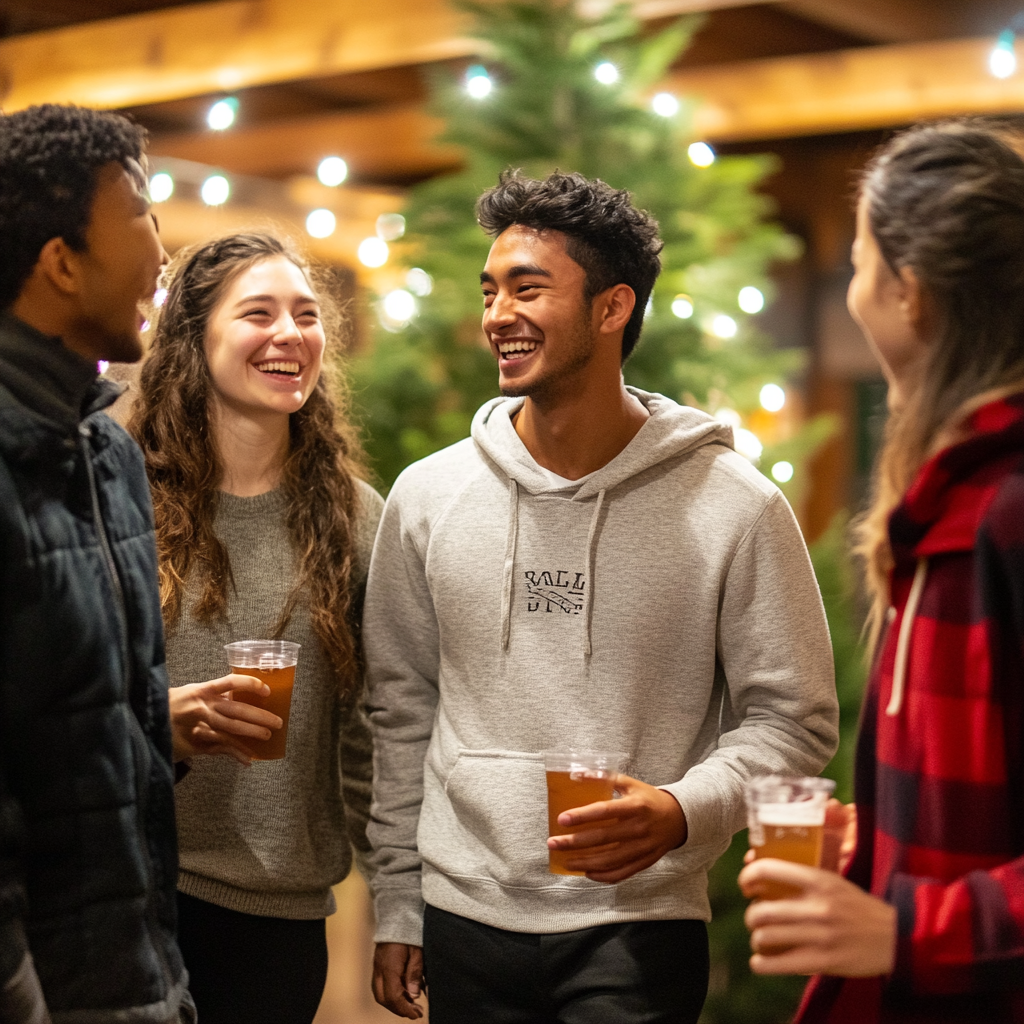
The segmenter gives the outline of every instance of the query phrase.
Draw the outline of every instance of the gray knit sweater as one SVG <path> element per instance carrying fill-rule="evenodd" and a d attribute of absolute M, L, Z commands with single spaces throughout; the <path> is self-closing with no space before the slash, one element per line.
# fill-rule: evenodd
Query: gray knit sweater
<path fill-rule="evenodd" d="M 285 760 L 256 762 L 247 768 L 225 756 L 193 758 L 191 770 L 176 788 L 180 854 L 179 890 L 196 897 L 246 914 L 313 920 L 334 913 L 332 887 L 350 872 L 354 845 L 361 870 L 365 868 L 371 776 L 371 744 L 361 700 L 351 709 L 339 701 L 337 680 L 311 625 L 308 607 L 301 600 L 282 638 L 302 644 L 296 675 Z M 285 498 L 279 490 L 249 498 L 221 494 L 214 530 L 227 548 L 234 580 L 226 622 L 200 623 L 186 613 L 167 639 L 167 663 L 172 686 L 218 678 L 228 672 L 223 645 L 233 640 L 268 637 L 295 579 L 295 552 L 285 524 Z M 360 602 L 383 501 L 371 487 L 360 482 L 354 582 Z M 184 608 L 193 607 L 198 591 L 187 585 Z"/>

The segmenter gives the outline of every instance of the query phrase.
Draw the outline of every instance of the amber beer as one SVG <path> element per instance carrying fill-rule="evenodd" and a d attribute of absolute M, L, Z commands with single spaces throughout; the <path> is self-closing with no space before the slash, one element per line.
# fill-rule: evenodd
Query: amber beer
<path fill-rule="evenodd" d="M 570 751 L 544 751 L 547 783 L 549 836 L 557 836 L 571 834 L 605 826 L 615 819 L 602 820 L 574 828 L 565 828 L 559 825 L 557 819 L 563 812 L 597 802 L 612 800 L 615 796 L 614 783 L 626 755 L 616 753 L 568 750 Z M 552 874 L 582 876 L 586 872 L 568 869 L 564 863 L 576 854 L 572 851 L 549 850 L 549 870 Z"/>
<path fill-rule="evenodd" d="M 268 740 L 246 738 L 244 742 L 256 760 L 277 760 L 285 757 L 291 704 L 299 645 L 285 641 L 241 641 L 225 645 L 231 672 L 258 678 L 270 688 L 270 694 L 266 696 L 242 690 L 232 691 L 232 699 L 265 709 L 280 717 L 283 723 L 280 729 L 272 730 Z"/>
<path fill-rule="evenodd" d="M 750 844 L 756 859 L 770 857 L 815 867 L 820 865 L 823 841 L 826 805 L 835 785 L 830 779 L 788 779 L 777 777 L 768 777 L 751 783 L 747 791 Z M 796 895 L 800 890 L 778 883 L 768 883 L 762 898 L 775 899 Z"/>

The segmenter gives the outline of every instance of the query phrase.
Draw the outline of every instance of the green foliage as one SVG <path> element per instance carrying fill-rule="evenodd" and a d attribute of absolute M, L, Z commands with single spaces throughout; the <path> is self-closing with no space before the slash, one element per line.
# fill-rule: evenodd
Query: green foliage
<path fill-rule="evenodd" d="M 406 206 L 407 234 L 400 256 L 430 273 L 436 285 L 412 323 L 398 334 L 380 329 L 368 352 L 353 365 L 356 398 L 372 466 L 387 487 L 406 464 L 467 435 L 472 414 L 496 392 L 497 370 L 479 331 L 482 304 L 477 280 L 491 244 L 473 218 L 476 199 L 510 165 L 540 178 L 554 169 L 574 170 L 630 190 L 636 203 L 658 217 L 664 242 L 663 267 L 641 342 L 625 369 L 627 382 L 711 409 L 727 406 L 742 413 L 754 410 L 762 384 L 785 380 L 801 369 L 799 352 L 775 350 L 738 308 L 739 289 L 752 284 L 770 296 L 767 266 L 797 254 L 798 242 L 769 221 L 771 203 L 754 189 L 774 165 L 769 157 L 723 157 L 707 168 L 695 167 L 686 154 L 691 137 L 686 103 L 674 118 L 654 114 L 645 98 L 689 40 L 699 21 L 688 17 L 649 37 L 623 4 L 594 19 L 582 16 L 570 2 L 511 0 L 504 3 L 462 3 L 473 15 L 495 89 L 483 100 L 474 100 L 450 73 L 439 72 L 433 80 L 433 108 L 447 126 L 443 138 L 464 148 L 466 169 L 413 187 Z M 708 332 L 709 321 L 723 313 L 738 323 L 737 337 L 720 341 Z M 681 320 L 670 311 L 674 297 L 685 292 L 696 307 L 692 319 Z M 621 76 L 616 84 L 602 85 L 593 77 L 596 64 L 614 62 Z M 793 462 L 817 442 L 819 431 L 796 441 Z"/>

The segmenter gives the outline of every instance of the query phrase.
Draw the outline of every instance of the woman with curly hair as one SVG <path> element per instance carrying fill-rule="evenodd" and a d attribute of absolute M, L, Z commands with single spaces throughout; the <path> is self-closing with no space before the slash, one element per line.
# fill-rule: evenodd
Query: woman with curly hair
<path fill-rule="evenodd" d="M 234 757 L 195 757 L 176 790 L 181 866 L 179 884 L 180 941 L 198 1010 L 205 1024 L 260 1020 L 309 1024 L 322 996 L 327 964 L 324 918 L 335 910 L 331 887 L 349 873 L 354 849 L 364 869 L 372 748 L 360 700 L 363 686 L 358 627 L 361 598 L 382 500 L 358 475 L 358 446 L 344 418 L 328 349 L 337 321 L 306 264 L 274 237 L 258 233 L 229 236 L 185 251 L 168 268 L 169 286 L 128 426 L 143 450 L 153 495 L 176 754 L 222 752 Z M 224 643 L 260 637 L 301 643 L 284 759 L 248 762 L 250 754 L 228 698 L 240 677 L 225 677 Z M 245 716 L 249 733 L 266 737 L 279 720 L 265 712 Z"/>

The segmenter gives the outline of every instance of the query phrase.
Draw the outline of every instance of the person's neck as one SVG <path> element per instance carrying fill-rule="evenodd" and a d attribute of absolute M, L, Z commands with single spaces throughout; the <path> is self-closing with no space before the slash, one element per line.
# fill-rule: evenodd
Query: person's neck
<path fill-rule="evenodd" d="M 96 354 L 95 339 L 83 335 L 78 328 L 76 319 L 71 313 L 62 297 L 53 289 L 47 288 L 33 278 L 23 287 L 22 291 L 10 308 L 10 312 L 23 323 L 44 335 L 59 338 L 63 347 L 91 361 L 102 358 Z"/>
<path fill-rule="evenodd" d="M 616 379 L 608 375 L 601 379 L 567 381 L 557 392 L 528 396 L 514 420 L 515 430 L 535 461 L 542 467 L 567 479 L 575 480 L 594 472 L 613 460 L 632 440 L 649 417 L 649 413 L 640 401 L 626 390 L 620 373 Z"/>
<path fill-rule="evenodd" d="M 220 490 L 237 497 L 252 497 L 269 492 L 279 486 L 283 469 L 289 450 L 289 428 L 287 415 L 273 414 L 260 417 L 253 417 L 216 405 L 211 410 L 210 418 L 215 442 L 222 466 L 222 475 L 219 486 Z"/>

